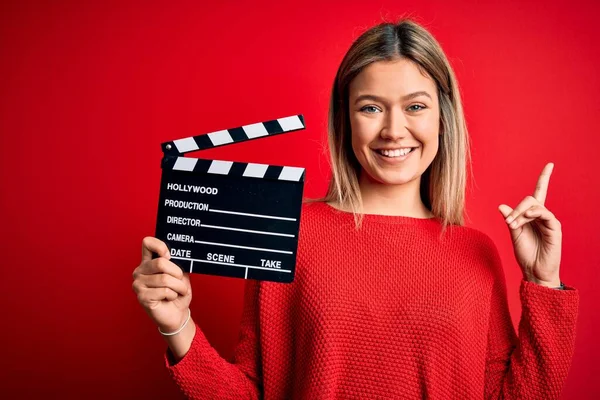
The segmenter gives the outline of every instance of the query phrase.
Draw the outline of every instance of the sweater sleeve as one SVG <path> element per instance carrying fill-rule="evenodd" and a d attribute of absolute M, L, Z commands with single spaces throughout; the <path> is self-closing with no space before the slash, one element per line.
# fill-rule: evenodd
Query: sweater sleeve
<path fill-rule="evenodd" d="M 245 287 L 243 312 L 240 327 L 239 340 L 231 360 L 223 359 L 207 340 L 204 334 L 198 326 L 190 348 L 184 357 L 174 364 L 172 354 L 168 348 L 165 355 L 165 361 L 168 371 L 177 385 L 187 398 L 194 399 L 258 399 L 261 395 L 262 389 L 261 364 L 259 347 L 258 306 L 258 298 L 260 282 L 255 280 L 248 280 Z"/>
<path fill-rule="evenodd" d="M 578 291 L 571 287 L 561 290 L 549 288 L 523 280 L 520 285 L 520 298 L 522 305 L 522 314 L 517 338 L 509 312 L 506 291 L 506 285 L 499 256 L 494 246 L 495 280 L 491 300 L 484 391 L 486 399 L 558 399 L 567 376 L 573 353 L 579 298 Z"/>

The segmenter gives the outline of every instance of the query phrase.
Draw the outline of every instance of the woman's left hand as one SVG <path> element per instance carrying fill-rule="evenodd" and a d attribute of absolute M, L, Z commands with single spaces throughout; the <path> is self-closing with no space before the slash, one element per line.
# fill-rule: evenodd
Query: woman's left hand
<path fill-rule="evenodd" d="M 550 178 L 554 165 L 550 162 L 544 168 L 540 176 L 533 196 L 528 196 L 514 209 L 505 204 L 499 205 L 499 210 L 505 218 L 511 235 L 516 259 L 521 268 L 526 280 L 549 287 L 558 287 L 560 283 L 559 270 L 561 258 L 562 231 L 560 221 L 544 206 Z"/>

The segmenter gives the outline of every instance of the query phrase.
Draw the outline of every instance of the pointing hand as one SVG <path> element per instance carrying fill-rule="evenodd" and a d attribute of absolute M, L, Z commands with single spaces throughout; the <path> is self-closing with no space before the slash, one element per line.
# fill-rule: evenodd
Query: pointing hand
<path fill-rule="evenodd" d="M 560 223 L 554 215 L 544 205 L 548 189 L 549 181 L 554 165 L 550 162 L 544 168 L 539 178 L 533 196 L 527 196 L 513 209 L 507 205 L 503 204 L 499 206 L 499 210 L 505 218 L 512 238 L 515 257 L 522 270 L 525 279 L 535 283 L 550 287 L 556 287 L 560 286 L 559 270 L 561 258 L 562 232 Z"/>

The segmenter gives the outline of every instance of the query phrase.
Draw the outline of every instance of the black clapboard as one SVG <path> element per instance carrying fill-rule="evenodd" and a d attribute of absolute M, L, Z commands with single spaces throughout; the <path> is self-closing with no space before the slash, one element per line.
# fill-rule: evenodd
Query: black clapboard
<path fill-rule="evenodd" d="M 155 236 L 165 242 L 169 248 L 172 261 L 186 272 L 289 283 L 293 281 L 294 277 L 305 172 L 305 168 L 185 157 L 184 153 L 305 129 L 304 119 L 302 114 L 171 141 L 163 144 L 162 174 Z"/>

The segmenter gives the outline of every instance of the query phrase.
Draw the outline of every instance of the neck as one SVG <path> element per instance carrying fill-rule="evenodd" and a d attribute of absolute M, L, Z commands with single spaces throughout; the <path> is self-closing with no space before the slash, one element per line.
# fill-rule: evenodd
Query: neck
<path fill-rule="evenodd" d="M 420 176 L 415 179 L 403 184 L 397 185 L 388 185 L 374 181 L 364 173 L 360 175 L 359 182 L 363 206 L 363 212 L 366 214 L 376 214 L 398 216 L 405 216 L 419 218 L 431 218 L 433 215 L 422 202 L 420 194 L 420 186 L 421 178 Z"/>

